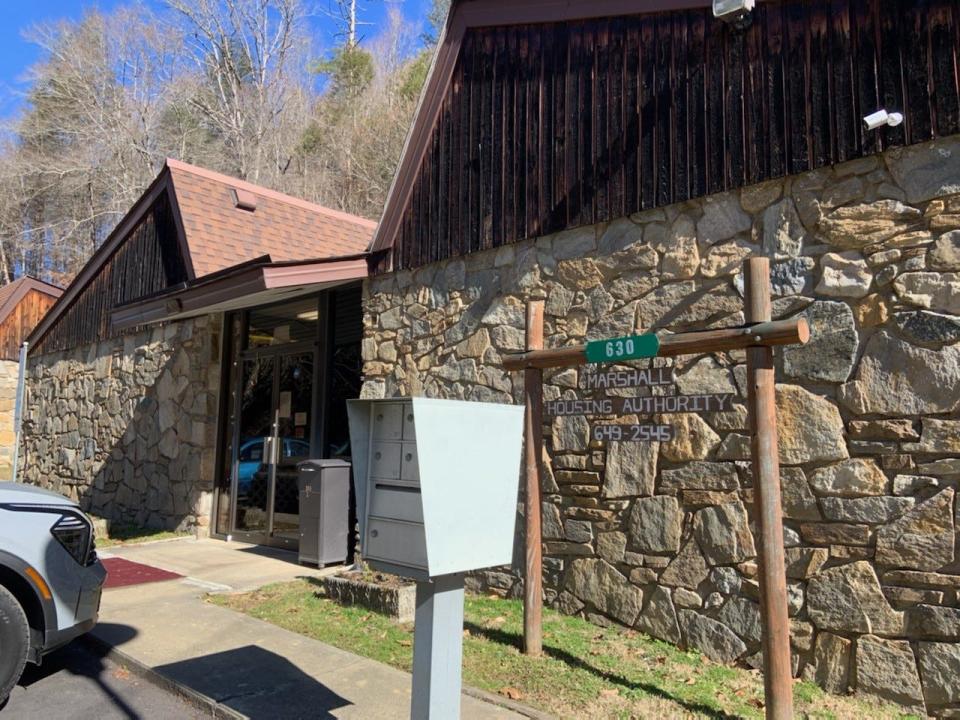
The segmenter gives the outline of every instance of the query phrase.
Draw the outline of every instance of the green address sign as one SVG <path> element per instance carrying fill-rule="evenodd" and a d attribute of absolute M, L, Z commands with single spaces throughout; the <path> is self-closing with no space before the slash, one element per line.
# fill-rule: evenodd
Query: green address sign
<path fill-rule="evenodd" d="M 588 362 L 593 363 L 611 362 L 655 357 L 658 353 L 660 344 L 659 339 L 655 334 L 644 334 L 646 335 L 633 336 L 588 342 L 586 346 L 586 358 Z"/>

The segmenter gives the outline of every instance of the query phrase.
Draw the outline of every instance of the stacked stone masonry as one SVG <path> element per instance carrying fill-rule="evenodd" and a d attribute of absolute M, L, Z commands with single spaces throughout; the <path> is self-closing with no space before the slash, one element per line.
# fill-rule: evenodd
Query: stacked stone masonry
<path fill-rule="evenodd" d="M 523 349 L 525 300 L 544 298 L 548 348 L 641 331 L 669 331 L 737 325 L 744 321 L 740 269 L 751 254 L 771 257 L 775 317 L 805 316 L 813 327 L 811 344 L 777 351 L 779 430 L 794 672 L 836 693 L 854 691 L 881 696 L 920 712 L 960 717 L 960 558 L 957 553 L 960 459 L 960 138 L 954 137 L 818 171 L 373 279 L 365 291 L 365 396 L 415 395 L 520 403 L 523 380 L 501 370 L 502 354 Z M 547 425 L 543 513 L 546 600 L 554 607 L 604 624 L 619 623 L 668 641 L 698 648 L 713 660 L 760 666 L 760 626 L 753 499 L 746 410 L 741 399 L 732 412 L 663 418 L 677 427 L 676 440 L 663 444 L 593 443 L 586 418 L 561 418 Z M 747 391 L 744 353 L 728 352 L 653 361 L 674 368 L 681 393 Z M 586 368 L 545 371 L 545 399 L 578 397 Z M 476 575 L 474 585 L 512 595 L 520 594 L 517 570 L 503 568 Z"/>
<path fill-rule="evenodd" d="M 21 471 L 24 481 L 57 491 L 80 502 L 84 509 L 116 523 L 147 527 L 207 532 L 211 516 L 219 385 L 220 318 L 203 317 L 156 327 L 79 348 L 30 358 Z"/>
<path fill-rule="evenodd" d="M 14 361 L 6 361 L 0 360 L 0 481 L 11 480 L 13 475 L 13 450 L 15 442 L 15 414 L 16 392 L 19 374 L 19 363 Z"/>

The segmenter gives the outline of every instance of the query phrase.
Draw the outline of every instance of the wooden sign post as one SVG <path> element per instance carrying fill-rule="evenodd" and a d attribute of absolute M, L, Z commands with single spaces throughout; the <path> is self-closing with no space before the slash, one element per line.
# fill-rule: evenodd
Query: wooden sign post
<path fill-rule="evenodd" d="M 527 304 L 527 352 L 504 356 L 503 365 L 506 370 L 524 370 L 526 410 L 525 438 L 526 504 L 524 623 L 524 650 L 533 656 L 542 653 L 542 589 L 540 471 L 543 453 L 542 428 L 543 417 L 542 370 L 601 362 L 622 362 L 640 358 L 667 357 L 742 349 L 747 351 L 748 391 L 747 403 L 750 422 L 755 504 L 759 536 L 759 559 L 766 716 L 780 720 L 793 717 L 791 662 L 777 437 L 773 346 L 808 343 L 810 330 L 804 318 L 772 322 L 768 258 L 751 258 L 744 263 L 746 326 L 659 336 L 650 334 L 613 339 L 549 350 L 543 349 L 543 301 Z M 625 414 L 638 412 L 635 406 L 657 405 L 651 412 L 691 412 L 722 409 L 729 396 L 721 395 L 677 396 L 669 403 L 662 396 L 627 399 L 620 397 L 591 402 L 556 403 L 551 406 L 551 415 Z M 595 425 L 594 440 L 663 441 L 673 436 L 670 425 Z M 664 384 L 648 370 L 649 377 L 625 378 L 625 383 Z"/>
<path fill-rule="evenodd" d="M 791 661 L 787 593 L 784 552 L 775 391 L 775 372 L 772 347 L 767 346 L 747 347 L 748 409 L 750 422 L 754 496 L 759 535 L 760 604 L 763 624 L 762 635 L 766 708 L 767 717 L 786 720 L 793 717 Z M 769 262 L 768 258 L 753 258 L 745 264 L 746 322 L 769 322 L 771 317 Z"/>
<path fill-rule="evenodd" d="M 542 652 L 542 585 L 541 470 L 543 438 L 542 403 L 542 369 L 530 367 L 524 370 L 524 388 L 526 409 L 524 431 L 525 485 L 525 537 L 536 541 L 525 543 L 524 621 L 524 653 L 538 657 Z M 527 306 L 526 344 L 528 351 L 536 352 L 543 349 L 544 301 L 530 301 Z"/>

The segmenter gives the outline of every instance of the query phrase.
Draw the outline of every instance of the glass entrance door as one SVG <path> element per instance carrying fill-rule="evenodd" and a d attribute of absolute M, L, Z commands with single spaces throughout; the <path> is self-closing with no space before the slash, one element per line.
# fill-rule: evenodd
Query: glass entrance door
<path fill-rule="evenodd" d="M 312 420 L 311 413 L 314 382 L 314 357 L 313 352 L 279 356 L 278 361 L 278 401 L 277 412 L 275 484 L 272 535 L 287 544 L 299 542 L 299 494 L 297 464 L 310 457 Z"/>
<path fill-rule="evenodd" d="M 247 359 L 242 364 L 242 383 L 239 407 L 239 445 L 235 476 L 235 506 L 234 531 L 240 533 L 253 533 L 259 535 L 268 535 L 270 530 L 269 515 L 272 502 L 273 468 L 274 415 L 275 358 L 270 357 Z"/>
<path fill-rule="evenodd" d="M 296 465 L 311 455 L 312 419 L 315 354 L 312 350 L 286 353 L 272 352 L 243 360 L 238 424 L 239 436 L 236 468 L 234 533 L 247 539 L 295 548 L 299 540 L 299 494 Z"/>
<path fill-rule="evenodd" d="M 225 318 L 224 383 L 216 483 L 215 531 L 218 536 L 290 548 L 299 544 L 299 510 L 296 466 L 303 458 L 350 458 L 346 400 L 359 396 L 361 381 L 361 349 L 362 331 L 361 288 L 353 286 L 310 297 L 238 311 Z"/>

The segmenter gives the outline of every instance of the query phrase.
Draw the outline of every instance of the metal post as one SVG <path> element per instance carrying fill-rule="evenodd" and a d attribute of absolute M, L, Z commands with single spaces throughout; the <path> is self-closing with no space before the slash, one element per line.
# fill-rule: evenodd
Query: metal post
<path fill-rule="evenodd" d="M 793 718 L 792 677 L 786 580 L 785 571 L 775 396 L 775 374 L 772 348 L 768 346 L 747 347 L 748 405 L 752 438 L 751 445 L 755 504 L 760 543 L 759 558 L 761 611 L 763 622 L 763 654 L 766 718 L 779 720 Z M 749 258 L 744 265 L 745 283 L 746 318 L 748 322 L 765 322 L 771 319 L 769 259 L 765 258 Z"/>
<path fill-rule="evenodd" d="M 543 448 L 542 413 L 543 409 L 542 392 L 542 369 L 528 367 L 524 370 L 525 422 L 524 436 L 525 478 L 525 564 L 524 587 L 524 653 L 538 657 L 542 652 L 542 552 L 540 470 Z M 527 302 L 526 324 L 526 345 L 528 351 L 543 349 L 544 302 L 540 299 Z"/>
<path fill-rule="evenodd" d="M 464 576 L 460 574 L 437 576 L 430 581 L 421 581 L 416 583 L 416 600 L 411 715 L 411 720 L 452 720 L 460 717 L 461 679 L 464 602 Z"/>
<path fill-rule="evenodd" d="M 15 436 L 14 443 L 12 465 L 12 481 L 16 483 L 18 476 L 18 472 L 19 452 L 22 424 L 25 384 L 26 364 L 28 348 L 28 344 L 25 340 L 20 347 L 18 382 L 15 401 L 14 422 L 14 432 Z"/>

